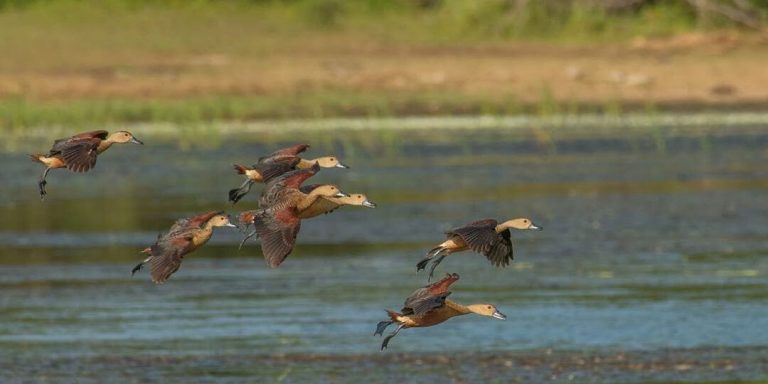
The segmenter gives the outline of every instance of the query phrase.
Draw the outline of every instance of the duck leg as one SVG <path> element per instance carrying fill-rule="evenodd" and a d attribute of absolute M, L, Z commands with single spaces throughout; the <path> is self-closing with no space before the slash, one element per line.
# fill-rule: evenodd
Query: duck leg
<path fill-rule="evenodd" d="M 382 335 L 384 330 L 390 325 L 394 323 L 393 321 L 382 321 L 377 324 L 376 332 L 375 330 L 374 336 L 377 335 L 381 336 Z"/>
<path fill-rule="evenodd" d="M 257 231 L 254 229 L 251 233 L 247 234 L 240 243 L 238 249 L 239 251 L 242 247 L 246 242 L 246 241 L 252 237 L 257 234 Z"/>
<path fill-rule="evenodd" d="M 40 197 L 42 201 L 47 193 L 45 189 L 45 187 L 47 183 L 46 179 L 48 172 L 52 169 L 48 167 L 46 167 L 42 174 L 38 184 Z"/>
<path fill-rule="evenodd" d="M 233 189 L 229 191 L 229 200 L 232 204 L 236 203 L 249 192 L 254 182 L 250 179 L 246 179 L 244 183 L 240 187 Z"/>
<path fill-rule="evenodd" d="M 391 334 L 384 338 L 384 339 L 382 343 L 381 348 L 382 351 L 387 348 L 388 344 L 388 343 L 392 338 L 396 336 L 399 331 L 405 327 L 405 325 L 404 324 L 400 324 Z"/>
<path fill-rule="evenodd" d="M 428 278 L 428 283 L 432 278 L 434 274 L 434 272 L 436 268 L 442 261 L 447 255 L 448 254 L 444 254 L 435 259 L 430 268 L 430 270 Z"/>

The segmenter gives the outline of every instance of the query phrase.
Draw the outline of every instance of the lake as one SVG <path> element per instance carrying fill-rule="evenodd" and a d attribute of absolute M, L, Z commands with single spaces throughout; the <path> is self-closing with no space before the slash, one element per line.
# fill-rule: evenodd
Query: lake
<path fill-rule="evenodd" d="M 752 123 L 677 126 L 672 123 L 644 130 L 608 125 L 592 130 L 588 124 L 572 131 L 541 126 L 463 126 L 460 118 L 448 128 L 388 129 L 350 129 L 250 131 L 137 126 L 134 131 L 146 146 L 117 145 L 100 157 L 96 168 L 86 175 L 52 170 L 45 202 L 38 200 L 36 183 L 42 167 L 28 160 L 26 153 L 46 151 L 54 138 L 40 133 L 19 136 L 2 154 L 0 202 L 0 378 L 2 382 L 326 382 L 395 381 L 508 382 L 575 381 L 579 382 L 724 381 L 768 379 L 768 129 Z M 243 181 L 232 169 L 232 163 L 248 164 L 279 147 L 305 141 L 313 145 L 306 157 L 335 154 L 352 168 L 323 170 L 309 181 L 336 183 L 346 192 L 365 192 L 378 208 L 345 207 L 328 215 L 304 221 L 295 250 L 279 269 L 267 269 L 256 242 L 238 249 L 239 231 L 219 227 L 208 245 L 185 258 L 180 270 L 164 285 L 154 286 L 144 270 L 131 278 L 130 269 L 143 258 L 139 252 L 178 218 L 220 208 L 231 214 L 256 207 L 260 185 L 236 205 L 227 204 L 227 191 Z M 460 273 L 450 298 L 461 303 L 494 303 L 508 320 L 463 316 L 432 328 L 404 330 L 380 353 L 381 338 L 372 336 L 377 322 L 386 319 L 385 309 L 399 309 L 409 292 L 427 283 L 414 266 L 426 251 L 443 239 L 442 231 L 482 218 L 504 219 L 529 216 L 544 231 L 514 231 L 515 263 L 504 269 L 493 268 L 483 256 L 467 252 L 447 257 L 435 274 Z"/>

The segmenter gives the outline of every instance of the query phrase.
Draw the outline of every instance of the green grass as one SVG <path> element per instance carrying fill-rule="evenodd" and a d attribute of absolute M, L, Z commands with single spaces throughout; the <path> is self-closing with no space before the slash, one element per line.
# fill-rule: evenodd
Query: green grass
<path fill-rule="evenodd" d="M 34 1 L 0 0 L 0 12 L 9 15 L 49 19 L 53 28 L 90 19 L 94 15 L 100 14 L 119 21 L 129 14 L 182 14 L 191 15 L 217 29 L 222 16 L 236 23 L 249 18 L 266 34 L 293 34 L 314 33 L 337 34 L 361 34 L 378 41 L 415 41 L 425 43 L 454 43 L 458 40 L 478 42 L 539 39 L 561 41 L 614 41 L 639 36 L 667 36 L 675 33 L 736 25 L 717 15 L 697 13 L 686 0 L 646 1 L 641 6 L 622 10 L 611 10 L 588 1 L 544 0 L 526 2 L 522 7 L 510 0 L 361 0 L 355 1 L 333 0 L 302 0 L 280 1 L 237 0 L 223 1 L 201 0 L 187 2 L 174 0 L 84 0 L 38 0 Z M 185 22 L 186 17 L 166 19 L 163 26 L 146 23 L 148 28 L 170 28 Z M 165 42 L 176 40 L 172 46 L 186 38 L 170 34 L 164 41 L 144 42 L 162 48 Z M 103 38 L 108 42 L 108 35 Z"/>
<path fill-rule="evenodd" d="M 600 112 L 619 113 L 625 110 L 618 100 L 586 105 L 574 100 L 557 100 L 548 84 L 541 84 L 538 102 L 519 94 L 483 94 L 429 89 L 398 92 L 377 83 L 366 88 L 315 86 L 309 73 L 305 86 L 280 90 L 222 89 L 227 76 L 258 76 L 257 65 L 268 66 L 272 57 L 303 59 L 319 52 L 344 54 L 353 51 L 364 57 L 366 50 L 392 46 L 394 55 L 403 50 L 492 47 L 511 42 L 597 43 L 625 41 L 640 36 L 666 36 L 682 32 L 734 26 L 713 15 L 703 16 L 693 12 L 686 0 L 646 2 L 639 8 L 615 13 L 582 1 L 531 0 L 521 9 L 509 0 L 284 0 L 183 1 L 179 0 L 0 0 L 0 82 L 5 74 L 7 83 L 0 83 L 0 129 L 18 131 L 30 127 L 57 125 L 94 126 L 111 123 L 158 121 L 182 123 L 269 118 L 467 114 L 503 115 L 529 113 L 547 116 L 563 113 Z M 99 76 L 114 78 L 166 79 L 176 71 L 199 83 L 190 85 L 188 93 L 144 96 L 140 91 L 129 90 L 112 97 Z M 189 65 L 191 59 L 218 54 L 232 61 L 225 68 Z M 44 83 L 49 78 L 71 81 L 65 85 Z M 40 80 L 33 87 L 26 85 L 24 76 Z M 127 81 L 113 81 L 113 85 L 131 88 Z M 83 86 L 79 82 L 92 81 L 96 84 Z M 656 109 L 652 102 L 641 107 Z"/>

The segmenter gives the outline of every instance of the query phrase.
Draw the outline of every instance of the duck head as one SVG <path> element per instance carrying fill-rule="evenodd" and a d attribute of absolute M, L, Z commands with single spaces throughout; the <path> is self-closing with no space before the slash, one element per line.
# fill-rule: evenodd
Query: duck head
<path fill-rule="evenodd" d="M 127 131 L 118 131 L 113 133 L 109 136 L 107 140 L 113 143 L 132 143 L 136 144 L 143 145 L 144 143 L 133 136 L 133 134 Z"/>
<path fill-rule="evenodd" d="M 230 222 L 230 217 L 225 214 L 218 214 L 209 219 L 208 224 L 212 227 L 236 227 L 235 225 Z"/>
<path fill-rule="evenodd" d="M 335 168 L 333 167 L 342 168 L 350 168 L 350 167 L 342 163 L 337 157 L 333 156 L 324 156 L 326 157 L 321 157 L 314 160 L 320 167 L 325 168 Z"/>
<path fill-rule="evenodd" d="M 329 184 L 324 184 L 326 185 L 321 185 L 316 188 L 309 193 L 312 195 L 330 197 L 342 198 L 349 197 L 349 195 L 341 191 L 337 186 Z"/>
<path fill-rule="evenodd" d="M 471 312 L 480 315 L 490 317 L 501 320 L 505 320 L 507 316 L 498 311 L 495 305 L 489 304 L 474 304 L 467 307 Z"/>
<path fill-rule="evenodd" d="M 530 219 L 526 218 L 516 218 L 502 223 L 502 227 L 515 229 L 522 230 L 542 230 L 543 227 L 535 225 Z"/>
<path fill-rule="evenodd" d="M 350 194 L 348 198 L 345 199 L 349 205 L 355 205 L 362 206 L 370 208 L 376 208 L 376 204 L 368 200 L 367 196 L 363 194 Z"/>

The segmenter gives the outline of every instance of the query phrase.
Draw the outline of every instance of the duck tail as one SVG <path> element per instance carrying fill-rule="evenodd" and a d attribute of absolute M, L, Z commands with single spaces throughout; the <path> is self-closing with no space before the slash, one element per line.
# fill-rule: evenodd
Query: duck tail
<path fill-rule="evenodd" d="M 387 313 L 390 318 L 393 322 L 397 322 L 398 317 L 402 315 L 401 314 L 391 310 L 386 310 Z"/>
<path fill-rule="evenodd" d="M 237 173 L 240 174 L 245 174 L 248 169 L 248 168 L 242 165 L 236 164 L 233 165 L 233 166 Z"/>
<path fill-rule="evenodd" d="M 35 154 L 30 154 L 29 156 L 33 162 L 39 162 L 45 164 L 42 160 L 43 157 L 46 157 L 42 154 L 39 153 Z"/>

